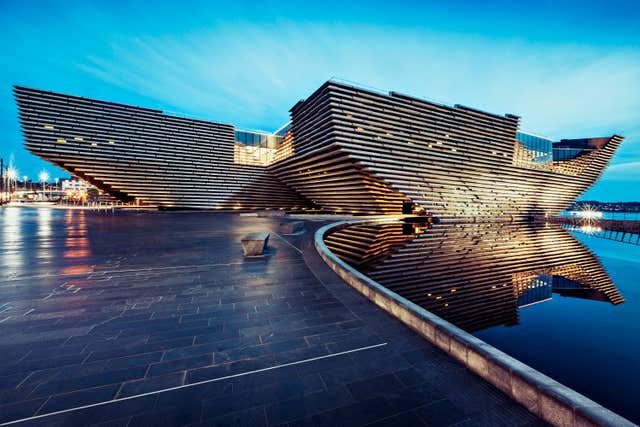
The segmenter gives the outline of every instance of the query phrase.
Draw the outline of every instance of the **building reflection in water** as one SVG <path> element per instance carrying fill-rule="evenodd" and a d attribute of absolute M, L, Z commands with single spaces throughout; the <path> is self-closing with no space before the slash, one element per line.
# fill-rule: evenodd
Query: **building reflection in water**
<path fill-rule="evenodd" d="M 65 232 L 64 249 L 62 253 L 62 258 L 69 260 L 75 260 L 81 263 L 64 263 L 60 273 L 63 274 L 82 274 L 89 273 L 93 270 L 91 265 L 86 262 L 91 254 L 89 243 L 86 213 L 84 210 L 67 210 L 64 217 L 65 227 Z"/>
<path fill-rule="evenodd" d="M 2 227 L 0 247 L 2 248 L 2 276 L 10 276 L 22 270 L 24 262 L 23 235 L 21 209 L 16 207 L 6 207 L 0 209 L 0 213 L 2 217 Z"/>
<path fill-rule="evenodd" d="M 593 254 L 559 225 L 549 225 L 526 222 L 500 223 L 443 223 L 428 226 L 403 223 L 368 225 L 354 225 L 325 236 L 326 245 L 340 258 L 376 281 L 402 296 L 470 332 L 498 325 L 514 325 L 518 323 L 518 309 L 549 300 L 556 294 L 620 304 L 624 301 L 599 261 Z"/>
<path fill-rule="evenodd" d="M 53 220 L 52 215 L 52 210 L 49 208 L 40 208 L 36 210 L 37 217 L 36 222 L 37 229 L 36 234 L 37 238 L 36 245 L 36 256 L 38 265 L 47 265 L 51 263 L 55 256 L 53 248 L 52 223 Z"/>

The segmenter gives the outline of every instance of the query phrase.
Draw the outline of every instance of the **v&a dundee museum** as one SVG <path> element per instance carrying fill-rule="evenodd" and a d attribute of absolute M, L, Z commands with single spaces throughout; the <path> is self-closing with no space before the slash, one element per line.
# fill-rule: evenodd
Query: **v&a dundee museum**
<path fill-rule="evenodd" d="M 370 214 L 396 214 L 418 211 L 441 217 L 501 218 L 514 219 L 559 213 L 594 183 L 622 141 L 620 136 L 555 141 L 518 132 L 520 118 L 512 114 L 496 115 L 460 105 L 450 107 L 394 92 L 380 93 L 330 80 L 291 108 L 291 121 L 273 134 L 237 130 L 233 125 L 170 116 L 159 111 L 20 87 L 15 89 L 26 146 L 32 152 L 120 199 L 163 208 L 324 210 L 331 212 Z"/>
<path fill-rule="evenodd" d="M 605 347 L 572 332 L 553 344 L 537 344 L 570 324 L 562 315 L 590 305 L 593 315 L 581 317 L 581 329 L 594 336 L 626 300 L 597 256 L 555 219 L 596 181 L 624 139 L 618 135 L 556 140 L 521 132 L 519 115 L 490 113 L 462 105 L 449 106 L 400 93 L 379 91 L 331 79 L 290 109 L 290 121 L 273 133 L 237 129 L 230 124 L 184 118 L 149 109 L 18 86 L 14 88 L 25 145 L 32 152 L 131 207 L 105 214 L 81 209 L 2 209 L 4 268 L 0 285 L 0 354 L 0 425 L 156 425 L 339 426 L 389 425 L 632 426 L 640 418 L 629 375 L 610 367 L 601 370 Z M 537 320 L 528 313 L 560 304 L 561 310 L 543 312 L 553 326 L 525 337 L 520 352 L 499 345 L 506 331 L 527 331 Z M 609 384 L 595 380 L 602 372 Z"/>

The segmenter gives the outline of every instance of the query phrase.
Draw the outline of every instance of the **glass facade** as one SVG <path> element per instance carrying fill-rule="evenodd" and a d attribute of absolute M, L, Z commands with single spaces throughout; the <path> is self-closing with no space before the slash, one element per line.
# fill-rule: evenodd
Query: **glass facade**
<path fill-rule="evenodd" d="M 565 161 L 574 159 L 586 152 L 589 152 L 593 150 L 588 150 L 580 148 L 557 147 L 553 149 L 553 161 Z"/>
<path fill-rule="evenodd" d="M 247 131 L 235 131 L 234 137 L 236 142 L 244 145 L 251 146 L 258 146 L 264 148 L 269 148 L 274 149 L 278 147 L 279 143 L 282 139 L 282 137 L 273 134 L 269 134 Z"/>
<path fill-rule="evenodd" d="M 287 136 L 288 126 L 276 134 L 271 134 L 248 131 L 235 131 L 234 136 L 235 141 L 234 146 L 234 163 L 246 165 L 267 166 L 277 161 L 288 157 L 293 154 L 293 147 L 291 138 Z"/>
<path fill-rule="evenodd" d="M 275 132 L 275 135 L 279 136 L 284 137 L 287 133 L 292 127 L 292 122 L 289 122 L 283 126 Z"/>
<path fill-rule="evenodd" d="M 525 133 L 518 133 L 517 136 L 518 141 L 525 150 L 526 159 L 520 159 L 538 165 L 544 165 L 549 163 L 554 160 L 553 149 L 553 144 L 551 140 L 546 138 Z"/>

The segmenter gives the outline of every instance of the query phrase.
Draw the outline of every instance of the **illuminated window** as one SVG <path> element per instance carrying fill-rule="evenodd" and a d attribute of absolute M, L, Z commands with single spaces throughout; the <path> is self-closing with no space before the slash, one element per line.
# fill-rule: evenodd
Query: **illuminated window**
<path fill-rule="evenodd" d="M 92 141 L 91 146 L 95 146 L 94 147 L 98 145 L 97 142 L 93 142 Z"/>
<path fill-rule="evenodd" d="M 83 141 L 83 138 L 81 137 L 74 137 L 74 140 L 81 141 Z"/>
<path fill-rule="evenodd" d="M 277 161 L 290 157 L 293 153 L 293 142 L 291 133 L 287 133 L 283 136 L 253 132 L 243 131 L 235 131 L 234 158 L 234 163 L 246 165 L 267 166 Z"/>
<path fill-rule="evenodd" d="M 64 139 L 57 139 L 57 142 L 60 143 L 66 143 L 66 140 Z"/>
<path fill-rule="evenodd" d="M 45 130 L 46 129 L 53 130 L 54 128 L 54 126 L 50 125 L 44 125 Z"/>
<path fill-rule="evenodd" d="M 115 141 L 111 140 L 109 140 L 108 143 L 111 144 L 115 144 Z"/>

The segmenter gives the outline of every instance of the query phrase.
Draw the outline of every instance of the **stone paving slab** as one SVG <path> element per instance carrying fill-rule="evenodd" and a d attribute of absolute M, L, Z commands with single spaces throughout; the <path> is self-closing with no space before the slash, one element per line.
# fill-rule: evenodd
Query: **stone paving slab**
<path fill-rule="evenodd" d="M 499 425 L 522 426 L 544 425 L 538 419 L 353 290 L 328 269 L 313 248 L 312 233 L 322 222 L 309 222 L 301 235 L 281 236 L 278 218 L 261 218 L 203 212 L 120 212 L 110 215 L 81 211 L 0 209 L 2 228 L 0 246 L 0 423 L 24 419 L 23 425 L 254 425 Z M 244 259 L 240 239 L 249 232 L 271 232 L 269 247 L 263 258 Z"/>

